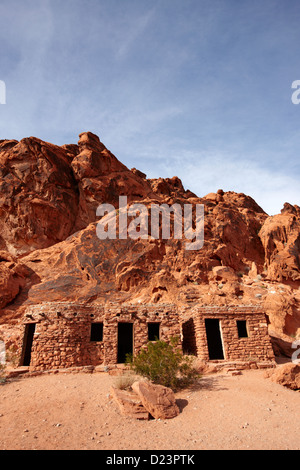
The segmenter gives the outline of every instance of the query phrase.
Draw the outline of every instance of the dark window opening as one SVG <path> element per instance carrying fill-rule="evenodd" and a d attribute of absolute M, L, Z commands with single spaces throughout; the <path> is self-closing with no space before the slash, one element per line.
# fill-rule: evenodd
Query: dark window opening
<path fill-rule="evenodd" d="M 247 338 L 248 336 L 247 325 L 246 320 L 237 320 L 237 324 L 238 334 L 239 338 Z"/>
<path fill-rule="evenodd" d="M 205 324 L 207 339 L 209 358 L 211 360 L 223 360 L 224 358 L 223 346 L 222 341 L 220 327 L 220 321 L 217 319 L 205 319 Z"/>
<path fill-rule="evenodd" d="M 25 329 L 24 339 L 23 348 L 23 358 L 22 365 L 25 366 L 30 366 L 31 360 L 32 347 L 36 325 L 35 323 L 28 323 L 30 324 L 26 324 Z"/>
<path fill-rule="evenodd" d="M 91 326 L 91 335 L 90 340 L 93 342 L 98 342 L 103 341 L 103 323 L 92 323 Z"/>
<path fill-rule="evenodd" d="M 148 323 L 148 340 L 151 341 L 156 341 L 160 339 L 160 323 Z"/>

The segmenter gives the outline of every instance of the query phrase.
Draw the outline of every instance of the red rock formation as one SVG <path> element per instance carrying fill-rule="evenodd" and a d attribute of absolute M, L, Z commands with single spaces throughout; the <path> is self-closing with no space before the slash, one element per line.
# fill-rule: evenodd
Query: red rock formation
<path fill-rule="evenodd" d="M 292 390 L 300 390 L 300 364 L 288 363 L 279 367 L 275 371 L 266 372 L 266 377 L 270 378 L 274 382 L 275 382 Z"/>
<path fill-rule="evenodd" d="M 285 202 L 281 214 L 270 217 L 266 220 L 259 234 L 263 244 L 265 252 L 265 260 L 268 277 L 271 280 L 281 281 L 283 280 L 300 281 L 300 209 L 297 205 L 293 206 Z"/>
<path fill-rule="evenodd" d="M 0 141 L 0 249 L 6 250 L 15 255 L 23 255 L 40 248 L 46 248 L 66 239 L 71 234 L 86 227 L 90 223 L 96 220 L 96 207 L 103 202 L 116 204 L 120 194 L 129 195 L 129 202 L 133 199 L 141 199 L 153 194 L 149 183 L 137 173 L 129 170 L 111 154 L 94 134 L 87 132 L 81 134 L 78 145 L 66 145 L 59 147 L 32 137 L 17 141 Z"/>
<path fill-rule="evenodd" d="M 112 396 L 116 402 L 119 408 L 122 415 L 141 420 L 150 420 L 150 414 L 143 405 L 141 399 L 133 392 L 119 389 L 115 387 L 111 387 L 110 392 Z"/>
<path fill-rule="evenodd" d="M 78 203 L 78 195 L 76 190 L 74 176 L 70 165 L 69 156 L 65 150 L 60 147 L 44 142 L 36 138 L 31 137 L 19 141 L 1 141 L 0 146 L 0 248 L 18 256 L 40 248 L 48 247 L 66 238 L 72 231 L 76 218 Z"/>
<path fill-rule="evenodd" d="M 0 308 L 4 307 L 8 304 L 14 300 L 19 293 L 21 288 L 24 287 L 26 277 L 30 275 L 29 269 L 22 264 L 18 262 L 16 258 L 13 257 L 8 253 L 4 251 L 0 251 Z"/>
<path fill-rule="evenodd" d="M 118 209 L 119 195 L 128 195 L 128 201 L 143 199 L 152 193 L 150 185 L 142 175 L 136 171 L 131 171 L 124 165 L 102 144 L 97 136 L 89 132 L 80 134 L 78 144 L 79 152 L 72 161 L 71 165 L 73 173 L 78 185 L 79 197 L 79 208 L 76 221 L 76 230 L 86 227 L 91 222 L 96 221 L 96 210 L 99 204 L 106 203 L 112 204 Z"/>
<path fill-rule="evenodd" d="M 261 304 L 267 311 L 272 328 L 277 332 L 295 336 L 300 333 L 300 280 L 299 247 L 300 208 L 286 204 L 281 214 L 269 218 L 250 196 L 220 190 L 200 198 L 184 188 L 179 178 L 147 179 L 145 174 L 136 169 L 129 170 L 102 144 L 97 136 L 89 132 L 81 133 L 78 145 L 72 144 L 59 147 L 32 137 L 19 141 L 0 141 L 0 248 L 3 252 L 0 268 L 2 279 L 0 286 L 0 323 L 17 319 L 27 305 L 44 301 L 67 300 L 94 302 L 109 300 L 120 302 L 173 302 L 184 305 L 196 303 L 207 304 Z M 110 203 L 118 210 L 119 195 L 127 195 L 129 205 L 138 201 L 149 207 L 153 204 L 205 204 L 204 247 L 200 250 L 186 251 L 184 239 L 100 240 L 96 232 L 97 221 L 96 210 L 100 203 Z"/>

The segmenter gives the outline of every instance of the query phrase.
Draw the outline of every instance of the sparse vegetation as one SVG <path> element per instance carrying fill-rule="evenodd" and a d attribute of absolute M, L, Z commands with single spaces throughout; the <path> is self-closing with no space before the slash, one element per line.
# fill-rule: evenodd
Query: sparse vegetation
<path fill-rule="evenodd" d="M 115 387 L 118 389 L 123 390 L 130 390 L 133 383 L 137 380 L 137 376 L 133 371 L 129 370 L 130 371 L 125 371 L 122 375 L 118 376 L 115 383 Z"/>
<path fill-rule="evenodd" d="M 146 349 L 141 350 L 137 356 L 128 358 L 128 362 L 132 370 L 136 373 L 151 380 L 154 383 L 166 386 L 175 389 L 181 388 L 189 385 L 197 379 L 199 375 L 193 365 L 194 358 L 191 356 L 183 355 L 178 347 L 179 343 L 179 337 L 173 337 L 168 344 L 163 341 L 149 342 Z"/>

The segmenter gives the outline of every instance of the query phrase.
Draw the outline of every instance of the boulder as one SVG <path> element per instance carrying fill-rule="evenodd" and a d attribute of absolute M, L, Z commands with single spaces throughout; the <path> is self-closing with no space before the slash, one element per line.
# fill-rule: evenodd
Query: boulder
<path fill-rule="evenodd" d="M 180 412 L 178 407 L 176 403 L 174 392 L 170 388 L 160 385 L 156 385 L 149 382 L 143 381 L 138 381 L 133 383 L 132 388 L 135 393 L 139 396 L 143 405 L 150 414 L 156 419 L 168 419 L 176 417 Z"/>
<path fill-rule="evenodd" d="M 292 390 L 300 390 L 300 364 L 296 364 L 291 362 L 283 365 L 279 367 L 273 372 L 269 373 L 269 377 L 272 381 L 284 386 Z"/>
<path fill-rule="evenodd" d="M 112 386 L 110 391 L 112 396 L 118 405 L 122 415 L 138 419 L 147 420 L 150 418 L 149 413 L 144 407 L 142 403 L 140 398 L 134 393 L 127 391 L 118 389 Z"/>

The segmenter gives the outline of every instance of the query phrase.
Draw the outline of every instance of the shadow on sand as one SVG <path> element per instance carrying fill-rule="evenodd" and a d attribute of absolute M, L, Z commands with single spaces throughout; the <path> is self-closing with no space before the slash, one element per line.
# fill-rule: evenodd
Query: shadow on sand
<path fill-rule="evenodd" d="M 228 388 L 224 387 L 224 376 L 220 376 L 207 375 L 203 376 L 202 376 L 192 384 L 188 387 L 188 391 L 200 391 L 202 390 L 213 391 L 228 390 Z"/>

